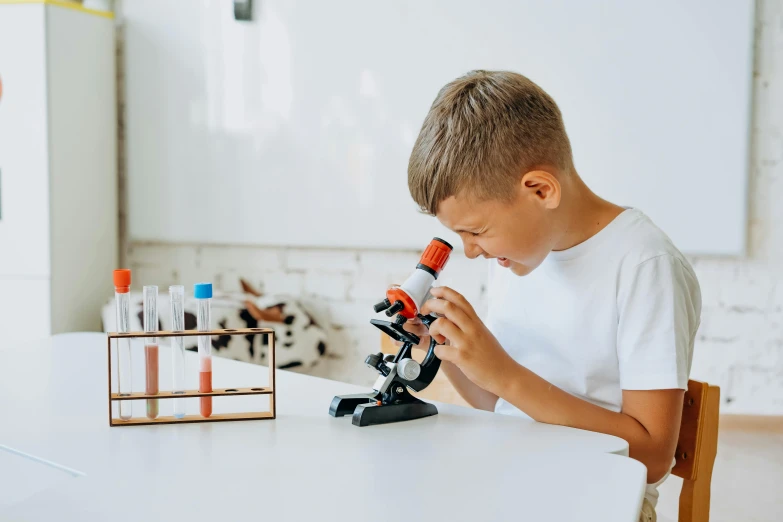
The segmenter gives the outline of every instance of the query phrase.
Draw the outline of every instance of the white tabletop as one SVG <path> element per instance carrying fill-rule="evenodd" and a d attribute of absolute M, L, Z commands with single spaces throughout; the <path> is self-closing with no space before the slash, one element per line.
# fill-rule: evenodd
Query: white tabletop
<path fill-rule="evenodd" d="M 401 423 L 360 428 L 352 425 L 349 417 L 335 419 L 327 414 L 333 395 L 362 392 L 364 388 L 283 371 L 277 371 L 277 420 L 172 425 L 109 427 L 107 416 L 106 343 L 103 334 L 68 334 L 41 343 L 0 347 L 0 444 L 84 473 L 19 501 L 0 514 L 32 520 L 59 519 L 100 520 L 136 520 L 153 519 L 228 520 L 264 516 L 269 520 L 468 520 L 567 520 L 636 521 L 647 471 L 640 463 L 618 455 L 627 455 L 627 443 L 619 438 L 442 404 L 437 416 Z M 214 358 L 214 387 L 265 386 L 267 368 Z M 251 408 L 267 397 L 251 396 L 214 399 L 214 412 Z M 134 380 L 137 391 L 143 386 L 141 351 L 136 347 Z M 161 348 L 161 390 L 168 385 L 168 349 Z M 136 401 L 134 415 L 143 415 L 143 401 Z M 161 401 L 161 414 L 170 414 L 169 401 Z M 192 399 L 188 413 L 195 413 L 197 399 Z M 0 474 L 15 473 L 4 468 Z"/>

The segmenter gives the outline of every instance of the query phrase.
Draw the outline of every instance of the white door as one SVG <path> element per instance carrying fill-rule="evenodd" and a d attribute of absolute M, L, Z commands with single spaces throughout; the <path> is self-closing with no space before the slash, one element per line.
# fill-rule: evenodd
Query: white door
<path fill-rule="evenodd" d="M 0 79 L 2 86 L 0 97 L 0 277 L 32 277 L 47 278 L 50 274 L 49 234 L 49 195 L 48 172 L 46 47 L 44 3 L 0 5 Z"/>

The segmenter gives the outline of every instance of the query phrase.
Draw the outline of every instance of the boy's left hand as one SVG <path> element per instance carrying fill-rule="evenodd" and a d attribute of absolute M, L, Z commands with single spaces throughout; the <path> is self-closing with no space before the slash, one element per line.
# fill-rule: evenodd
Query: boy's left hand
<path fill-rule="evenodd" d="M 440 343 L 444 338 L 449 341 L 447 345 L 438 345 L 435 349 L 435 353 L 441 360 L 453 363 L 472 381 L 484 389 L 498 395 L 503 383 L 516 363 L 508 354 L 478 316 L 468 301 L 459 293 L 448 287 L 432 287 L 430 293 L 438 299 L 430 299 L 422 307 L 422 314 L 435 313 L 442 316 L 431 325 L 430 332 Z"/>

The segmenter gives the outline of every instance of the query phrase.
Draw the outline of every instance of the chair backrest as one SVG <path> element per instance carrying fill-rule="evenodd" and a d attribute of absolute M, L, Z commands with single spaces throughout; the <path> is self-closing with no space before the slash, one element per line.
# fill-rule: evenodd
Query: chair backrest
<path fill-rule="evenodd" d="M 690 380 L 685 395 L 680 430 L 675 457 L 676 463 L 671 473 L 684 479 L 679 506 L 679 522 L 707 522 L 709 518 L 711 476 L 717 452 L 720 396 L 720 389 L 707 383 Z"/>

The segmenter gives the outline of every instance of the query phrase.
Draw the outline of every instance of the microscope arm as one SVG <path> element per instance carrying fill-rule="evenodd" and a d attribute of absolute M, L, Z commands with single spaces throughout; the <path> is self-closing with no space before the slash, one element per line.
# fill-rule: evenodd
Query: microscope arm
<path fill-rule="evenodd" d="M 438 343 L 436 342 L 434 338 L 431 338 L 430 345 L 426 355 L 421 364 L 421 371 L 419 375 L 415 380 L 411 381 L 406 380 L 404 381 L 409 387 L 415 391 L 421 391 L 431 384 L 435 377 L 440 367 L 441 361 L 435 354 L 434 350 Z"/>
<path fill-rule="evenodd" d="M 403 329 L 402 323 L 383 321 L 372 319 L 371 323 L 395 340 L 404 343 L 392 362 L 398 363 L 405 359 L 412 359 L 412 346 L 417 345 L 421 338 Z M 430 345 L 424 358 L 420 365 L 420 374 L 416 379 L 408 380 L 398 376 L 406 385 L 415 391 L 422 391 L 433 381 L 439 369 L 441 361 L 435 354 L 435 348 L 438 343 L 431 336 Z M 438 317 L 434 315 L 418 315 L 421 321 L 428 329 Z"/>

